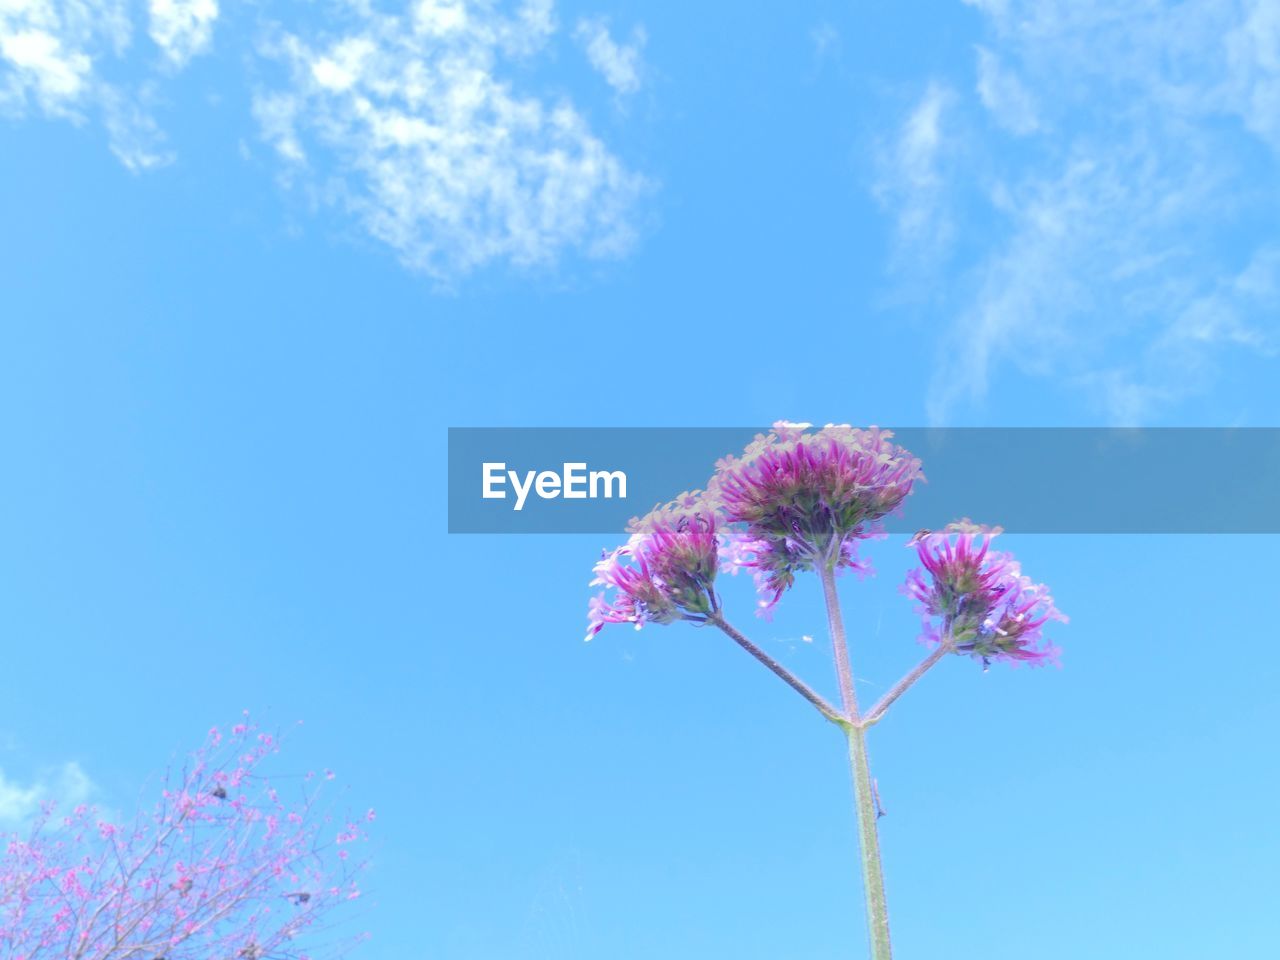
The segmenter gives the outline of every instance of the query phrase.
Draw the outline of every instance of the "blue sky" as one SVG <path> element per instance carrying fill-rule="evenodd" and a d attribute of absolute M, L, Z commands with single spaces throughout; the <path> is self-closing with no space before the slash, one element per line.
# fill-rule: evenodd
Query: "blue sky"
<path fill-rule="evenodd" d="M 304 729 L 291 743 L 300 764 L 336 768 L 358 807 L 377 806 L 380 843 L 368 917 L 370 958 L 858 957 L 864 940 L 841 742 L 742 653 L 688 626 L 580 640 L 597 537 L 446 537 L 443 486 L 446 425 L 765 425 L 778 418 L 888 425 L 1276 425 L 1275 321 L 1280 290 L 1280 7 L 1270 2 L 705 5 L 395 5 L 27 0 L 0 4 L 0 423 L 6 466 L 0 473 L 0 816 L 16 822 L 36 796 L 89 796 L 119 808 L 170 755 L 245 708 Z M 1069 614 L 1062 671 L 1014 672 L 946 662 L 875 731 L 871 757 L 889 815 L 882 823 L 894 936 L 901 957 L 1264 957 L 1274 950 L 1276 680 L 1265 591 L 1276 565 L 1270 538 L 1026 537 L 1008 543 Z M 893 540 L 874 547 L 877 578 L 843 585 L 865 689 L 883 689 L 917 659 L 914 617 L 898 592 L 908 553 Z M 804 582 L 772 625 L 736 618 L 761 645 L 830 692 L 817 586 Z M 749 608 L 747 584 L 729 585 L 730 602 Z"/>

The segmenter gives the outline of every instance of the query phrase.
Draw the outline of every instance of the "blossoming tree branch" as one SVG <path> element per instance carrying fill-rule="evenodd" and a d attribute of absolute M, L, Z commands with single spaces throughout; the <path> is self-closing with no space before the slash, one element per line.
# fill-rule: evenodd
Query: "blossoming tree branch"
<path fill-rule="evenodd" d="M 901 589 L 919 606 L 928 655 L 866 710 L 859 706 L 837 588 L 837 576 L 848 569 L 864 574 L 870 566 L 859 554 L 864 541 L 879 534 L 882 517 L 899 510 L 922 475 L 920 460 L 892 442 L 891 432 L 832 424 L 813 432 L 808 424 L 778 423 L 768 435 L 758 435 L 741 456 L 721 459 L 705 490 L 685 494 L 631 523 L 629 542 L 601 557 L 591 585 L 604 588 L 590 601 L 588 641 L 609 623 L 662 624 L 686 621 L 720 630 L 784 682 L 846 736 L 854 788 L 871 958 L 890 960 L 891 946 L 877 825 L 878 807 L 868 761 L 867 732 L 911 686 L 947 655 L 971 657 L 988 667 L 994 660 L 1036 666 L 1057 662 L 1058 650 L 1042 634 L 1050 620 L 1065 621 L 1046 587 L 1027 578 L 1011 555 L 990 548 L 1000 530 L 958 520 L 939 532 L 921 531 L 910 542 L 920 559 Z M 728 620 L 715 587 L 718 573 L 750 571 L 760 595 L 757 613 L 768 616 L 801 573 L 816 573 L 823 588 L 840 702 L 832 704 L 753 642 Z"/>
<path fill-rule="evenodd" d="M 279 749 L 279 741 L 245 721 L 226 731 L 211 729 L 206 742 L 167 777 L 154 808 L 122 823 L 84 804 L 61 815 L 49 803 L 27 833 L 0 840 L 0 955 L 11 960 L 312 960 L 341 953 L 363 937 L 346 935 L 340 914 L 361 893 L 357 881 L 366 864 L 353 854 L 374 814 L 335 820 L 320 803 L 330 774 L 295 777 L 290 790 L 265 778 L 263 766 Z"/>

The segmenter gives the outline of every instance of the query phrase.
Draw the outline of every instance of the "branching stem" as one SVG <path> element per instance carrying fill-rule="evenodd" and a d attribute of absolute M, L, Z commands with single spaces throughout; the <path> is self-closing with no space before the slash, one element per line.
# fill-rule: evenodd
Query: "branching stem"
<path fill-rule="evenodd" d="M 868 727 L 878 722 L 891 705 L 931 668 L 952 650 L 952 641 L 946 637 L 934 651 L 893 686 L 868 712 L 862 719 L 861 726 Z"/>
<path fill-rule="evenodd" d="M 802 681 L 748 639 L 728 622 L 718 612 L 709 616 L 707 622 L 713 623 L 740 646 L 786 683 L 819 711 L 828 720 L 843 726 L 847 722 L 834 707 Z"/>

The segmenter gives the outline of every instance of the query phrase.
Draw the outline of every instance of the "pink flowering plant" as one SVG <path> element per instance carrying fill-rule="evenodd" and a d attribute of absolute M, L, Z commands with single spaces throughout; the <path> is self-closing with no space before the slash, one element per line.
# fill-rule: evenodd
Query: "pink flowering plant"
<path fill-rule="evenodd" d="M 154 808 L 122 821 L 84 804 L 63 812 L 48 802 L 29 830 L 5 839 L 0 852 L 0 957 L 10 960 L 312 960 L 339 955 L 363 937 L 344 934 L 366 862 L 360 852 L 373 811 L 358 817 L 334 818 L 323 803 L 332 773 L 287 777 L 288 786 L 268 779 L 264 769 L 281 748 L 277 737 L 257 729 L 247 718 L 227 731 L 212 729 L 203 745 L 166 776 Z"/>
<path fill-rule="evenodd" d="M 872 960 L 890 960 L 891 948 L 877 825 L 879 809 L 868 761 L 867 732 L 925 672 L 949 655 L 974 658 L 985 668 L 997 661 L 1034 666 L 1057 664 L 1059 651 L 1042 633 L 1051 620 L 1065 622 L 1046 587 L 1029 580 L 1011 555 L 991 548 L 1000 530 L 961 520 L 937 532 L 921 531 L 909 541 L 919 560 L 901 590 L 915 602 L 923 621 L 921 638 L 930 653 L 868 709 L 859 709 L 836 581 L 842 571 L 867 574 L 870 565 L 860 556 L 867 540 L 883 537 L 882 519 L 901 510 L 914 485 L 924 480 L 920 461 L 894 442 L 891 432 L 832 424 L 814 431 L 809 425 L 778 422 L 770 433 L 757 436 L 740 457 L 722 458 L 704 490 L 686 494 L 631 522 L 629 542 L 601 557 L 591 585 L 601 588 L 588 605 L 588 641 L 607 624 L 670 624 L 681 620 L 717 628 L 782 680 L 845 735 L 854 789 Z M 741 572 L 752 574 L 759 596 L 756 614 L 768 617 L 800 573 L 815 573 L 822 585 L 841 702 L 832 704 L 746 637 L 726 618 L 716 587 L 717 574 Z"/>

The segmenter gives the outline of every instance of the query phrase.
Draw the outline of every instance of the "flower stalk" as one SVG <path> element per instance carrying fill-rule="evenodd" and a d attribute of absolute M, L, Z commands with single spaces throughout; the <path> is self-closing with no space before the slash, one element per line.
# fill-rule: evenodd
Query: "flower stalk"
<path fill-rule="evenodd" d="M 878 722 L 891 705 L 931 668 L 955 648 L 949 636 L 941 643 L 919 664 L 894 685 L 866 714 L 861 720 L 861 726 L 868 727 Z"/>
<path fill-rule="evenodd" d="M 846 728 L 850 764 L 854 781 L 855 807 L 857 815 L 871 960 L 892 960 L 888 914 L 877 828 L 878 808 L 868 762 L 866 744 L 866 727 L 853 723 Z"/>
<path fill-rule="evenodd" d="M 753 643 L 730 624 L 718 612 L 708 617 L 708 622 L 715 625 L 741 647 L 786 683 L 819 711 L 825 718 L 834 723 L 844 725 L 845 719 L 834 707 L 802 681 Z"/>
<path fill-rule="evenodd" d="M 869 767 L 866 743 L 866 727 L 858 713 L 854 681 L 835 581 L 836 561 L 829 561 L 819 568 L 837 672 L 847 719 L 845 727 L 854 791 L 871 958 L 875 960 L 892 960 L 887 906 L 878 834 L 878 808 Z"/>

